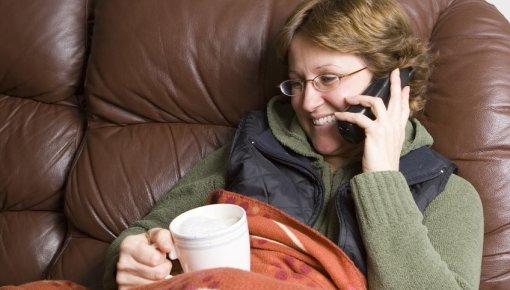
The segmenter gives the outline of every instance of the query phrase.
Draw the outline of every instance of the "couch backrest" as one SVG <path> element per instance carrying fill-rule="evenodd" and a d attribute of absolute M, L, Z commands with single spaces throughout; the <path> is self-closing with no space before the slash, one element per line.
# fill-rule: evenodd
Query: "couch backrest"
<path fill-rule="evenodd" d="M 82 88 L 83 69 L 86 58 L 86 1 L 69 1 L 65 0 L 33 1 L 1 0 L 0 5 L 0 285 L 15 284 L 40 279 L 47 276 L 53 260 L 64 247 L 67 229 L 66 217 L 63 212 L 64 188 L 74 157 L 83 135 L 85 118 L 79 107 L 80 98 L 76 96 Z"/>
<path fill-rule="evenodd" d="M 213 150 L 230 141 L 240 116 L 248 110 L 262 108 L 270 97 L 278 93 L 276 86 L 285 76 L 285 66 L 275 58 L 275 37 L 286 18 L 300 0 L 174 0 L 44 1 L 1 0 L 0 5 L 0 174 L 0 255 L 0 285 L 21 283 L 44 278 L 73 280 L 95 289 L 100 289 L 104 254 L 109 243 L 133 221 L 145 215 L 159 198 L 195 164 Z M 435 138 L 434 147 L 459 164 L 459 174 L 470 180 L 479 191 L 484 204 L 486 232 L 481 289 L 510 289 L 510 228 L 510 183 L 509 179 L 510 127 L 510 25 L 496 9 L 482 0 L 401 0 L 419 37 L 431 40 L 432 47 L 440 53 L 438 64 L 431 80 L 428 105 L 421 119 Z"/>

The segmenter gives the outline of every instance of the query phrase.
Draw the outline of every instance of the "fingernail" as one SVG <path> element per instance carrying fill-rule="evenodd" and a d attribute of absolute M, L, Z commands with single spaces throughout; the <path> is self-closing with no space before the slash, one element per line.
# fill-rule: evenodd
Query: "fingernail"
<path fill-rule="evenodd" d="M 169 257 L 172 261 L 173 260 L 177 259 L 176 251 L 175 250 L 172 250 L 171 252 L 170 250 Z"/>
<path fill-rule="evenodd" d="M 167 280 L 173 277 L 173 276 L 169 274 L 170 275 L 165 276 L 164 279 Z"/>

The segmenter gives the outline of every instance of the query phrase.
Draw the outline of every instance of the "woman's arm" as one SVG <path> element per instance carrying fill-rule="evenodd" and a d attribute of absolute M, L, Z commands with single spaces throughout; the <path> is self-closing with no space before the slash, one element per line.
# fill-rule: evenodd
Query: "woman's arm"
<path fill-rule="evenodd" d="M 426 209 L 423 216 L 416 205 L 403 175 L 395 171 L 362 173 L 352 180 L 353 194 L 357 210 L 360 227 L 367 252 L 369 289 L 479 289 L 483 238 L 483 215 L 481 202 L 477 192 L 467 181 L 455 175 L 451 176 L 444 190 Z"/>

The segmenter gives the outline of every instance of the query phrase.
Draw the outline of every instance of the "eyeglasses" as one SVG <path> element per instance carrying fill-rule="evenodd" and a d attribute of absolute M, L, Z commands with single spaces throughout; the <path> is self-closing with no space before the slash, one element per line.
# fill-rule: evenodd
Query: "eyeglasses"
<path fill-rule="evenodd" d="M 318 75 L 312 79 L 308 80 L 292 79 L 283 81 L 279 86 L 282 93 L 288 96 L 300 96 L 303 92 L 305 88 L 305 82 L 311 81 L 315 89 L 322 92 L 325 92 L 333 90 L 337 88 L 342 78 L 350 76 L 366 69 L 368 67 L 364 67 L 360 69 L 348 74 L 343 75 L 329 74 Z"/>

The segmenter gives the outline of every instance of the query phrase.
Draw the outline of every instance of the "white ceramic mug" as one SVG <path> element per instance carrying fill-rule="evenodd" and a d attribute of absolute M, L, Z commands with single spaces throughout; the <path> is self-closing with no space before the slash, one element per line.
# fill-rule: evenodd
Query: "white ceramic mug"
<path fill-rule="evenodd" d="M 184 271 L 187 272 L 205 269 L 223 267 L 230 267 L 250 271 L 250 246 L 246 212 L 242 207 L 231 204 L 212 204 L 193 209 L 181 214 L 171 222 L 169 228 L 172 235 L 177 256 Z"/>

